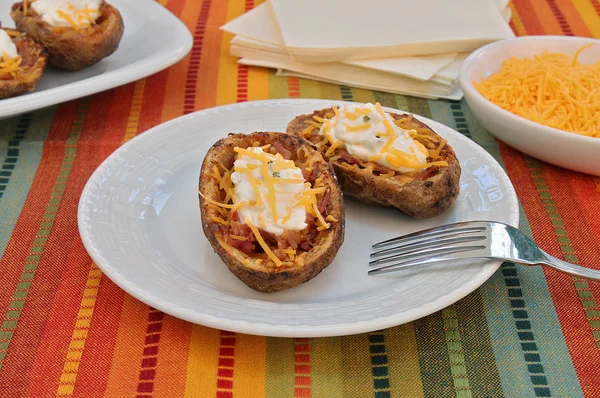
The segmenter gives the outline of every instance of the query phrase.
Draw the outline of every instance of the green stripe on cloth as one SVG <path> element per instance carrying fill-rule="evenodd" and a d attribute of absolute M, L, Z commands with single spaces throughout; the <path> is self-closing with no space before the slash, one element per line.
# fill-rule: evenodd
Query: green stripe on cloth
<path fill-rule="evenodd" d="M 335 337 L 331 338 L 319 338 L 311 339 L 311 368 L 312 396 L 317 397 L 344 397 L 343 392 L 343 369 L 344 365 L 341 361 L 342 355 L 342 347 L 340 338 Z"/>
<path fill-rule="evenodd" d="M 294 395 L 295 380 L 294 379 L 294 340 L 286 338 L 267 338 L 266 344 L 265 379 L 265 393 L 267 397 L 289 397 Z"/>
<path fill-rule="evenodd" d="M 13 118 L 5 119 L 0 121 L 0 164 L 4 163 L 7 155 L 8 143 L 15 130 L 18 123 L 22 116 L 12 117 Z"/>
<path fill-rule="evenodd" d="M 415 321 L 414 326 L 417 342 L 422 383 L 425 397 L 429 397 L 434 398 L 455 396 L 455 393 L 451 371 L 451 365 L 449 359 L 443 320 L 440 311 Z"/>
<path fill-rule="evenodd" d="M 3 227 L 0 231 L 0 258 L 3 255 L 13 230 L 24 204 L 37 170 L 43 151 L 43 144 L 47 137 L 57 108 L 51 107 L 35 112 L 26 132 L 24 141 L 20 143 L 19 154 L 17 162 L 7 170 L 0 169 L 0 177 L 9 181 L 2 180 L 7 186 L 0 201 L 0 221 Z M 19 118 L 13 118 L 6 124 L 16 129 Z M 0 164 L 5 164 L 3 159 Z"/>
<path fill-rule="evenodd" d="M 344 365 L 341 360 L 342 356 L 342 344 L 339 337 L 310 339 L 311 351 L 310 355 L 311 363 L 312 396 L 316 397 L 343 397 L 344 385 L 344 381 L 342 377 Z"/>
<path fill-rule="evenodd" d="M 342 370 L 343 378 L 343 397 L 350 397 L 357 398 L 366 397 L 373 398 L 375 393 L 373 386 L 372 368 L 370 350 L 370 346 L 367 334 L 353 335 L 340 337 L 342 352 L 342 360 L 343 366 Z"/>
<path fill-rule="evenodd" d="M 32 119 L 32 113 L 27 113 L 20 117 L 16 126 L 13 131 L 12 135 L 7 142 L 1 167 L 0 165 L 0 198 L 2 198 L 8 186 L 9 181 L 16 167 L 21 149 L 21 143 L 24 139 L 30 127 Z"/>
<path fill-rule="evenodd" d="M 493 348 L 500 375 L 501 382 L 506 396 L 518 396 L 523 393 L 523 386 L 531 384 L 531 376 L 540 376 L 539 369 L 535 364 L 525 362 L 525 356 L 530 359 L 542 351 L 541 364 L 550 383 L 553 395 L 563 397 L 575 397 L 582 396 L 581 388 L 567 348 L 555 308 L 547 303 L 552 303 L 543 269 L 539 267 L 530 267 L 516 266 L 520 288 L 511 288 L 506 285 L 505 276 L 498 272 L 480 288 Z M 469 131 L 475 141 L 481 145 L 504 167 L 497 141 L 482 127 L 464 99 L 460 106 Z M 528 311 L 528 319 L 535 334 L 536 342 L 521 342 L 518 334 L 517 323 L 522 321 L 514 318 L 510 300 L 521 299 L 525 301 Z M 532 236 L 528 220 L 520 205 L 520 230 L 530 237 Z M 523 359 L 515 360 L 514 352 L 523 352 Z M 509 297 L 509 294 L 519 296 L 520 298 Z"/>
<path fill-rule="evenodd" d="M 374 103 L 375 101 L 375 96 L 373 92 L 374 91 L 356 88 L 352 88 L 352 96 L 354 101 L 361 103 Z"/>
<path fill-rule="evenodd" d="M 289 98 L 288 78 L 283 76 L 277 76 L 273 70 L 269 70 L 268 82 L 269 92 L 269 98 L 272 99 L 285 98 Z"/>
<path fill-rule="evenodd" d="M 302 98 L 321 98 L 321 84 L 314 80 L 298 79 L 299 83 L 300 91 Z"/>
<path fill-rule="evenodd" d="M 451 370 L 456 398 L 472 398 L 471 388 L 465 362 L 465 356 L 463 350 L 463 344 L 459 330 L 458 321 L 455 305 L 454 304 L 447 307 L 442 310 L 442 316 L 448 354 L 450 360 Z"/>
<path fill-rule="evenodd" d="M 36 270 L 52 227 L 65 190 L 76 154 L 76 147 L 80 136 L 83 123 L 88 109 L 89 97 L 81 100 L 66 143 L 61 167 L 50 196 L 57 199 L 49 199 L 45 212 L 38 228 L 37 236 L 30 249 L 29 256 L 24 265 L 22 275 L 15 289 L 12 300 L 0 326 L 0 339 L 5 343 L 0 351 L 0 370 L 3 364 L 5 356 L 11 340 L 17 328 L 19 319 L 26 302 L 27 297 L 35 276 Z"/>
<path fill-rule="evenodd" d="M 502 397 L 503 393 L 499 375 L 486 320 L 482 315 L 485 312 L 480 292 L 477 290 L 455 304 L 458 320 L 458 331 L 463 342 L 464 361 L 469 377 L 471 391 L 474 397 Z"/>
<path fill-rule="evenodd" d="M 395 327 L 386 329 L 384 333 L 386 340 L 386 344 L 388 348 L 389 370 L 390 383 L 394 396 L 405 397 L 423 397 L 424 395 L 420 374 L 419 361 L 419 355 L 417 347 L 416 339 L 413 322 Z"/>

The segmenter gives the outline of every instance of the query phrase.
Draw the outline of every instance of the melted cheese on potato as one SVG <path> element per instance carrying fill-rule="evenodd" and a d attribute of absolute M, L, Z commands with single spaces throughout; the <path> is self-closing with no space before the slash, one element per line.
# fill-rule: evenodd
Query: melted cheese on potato
<path fill-rule="evenodd" d="M 41 16 L 43 21 L 54 27 L 72 27 L 76 29 L 84 28 L 93 24 L 99 15 L 99 8 L 101 4 L 102 0 L 37 0 L 30 4 L 34 11 Z"/>
<path fill-rule="evenodd" d="M 319 134 L 326 137 L 332 145 L 328 152 L 333 152 L 332 148 L 343 147 L 351 154 L 365 160 L 378 163 L 400 172 L 408 172 L 423 169 L 427 167 L 428 150 L 420 143 L 410 136 L 410 130 L 405 130 L 396 125 L 392 117 L 383 111 L 379 103 L 375 104 L 368 103 L 364 105 L 347 105 L 334 109 L 336 114 L 333 118 L 324 120 L 320 128 Z"/>

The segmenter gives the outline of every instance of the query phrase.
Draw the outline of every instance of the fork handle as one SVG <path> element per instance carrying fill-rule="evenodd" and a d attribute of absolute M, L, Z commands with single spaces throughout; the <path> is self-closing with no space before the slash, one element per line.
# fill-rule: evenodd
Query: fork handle
<path fill-rule="evenodd" d="M 561 260 L 546 253 L 545 252 L 547 258 L 546 261 L 540 261 L 540 264 L 549 266 L 557 270 L 570 275 L 587 279 L 593 280 L 600 281 L 600 271 L 584 267 Z"/>

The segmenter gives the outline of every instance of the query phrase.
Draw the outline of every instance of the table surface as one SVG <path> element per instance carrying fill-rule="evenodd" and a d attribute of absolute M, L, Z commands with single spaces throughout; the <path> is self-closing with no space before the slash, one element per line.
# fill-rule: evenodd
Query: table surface
<path fill-rule="evenodd" d="M 433 101 L 277 76 L 265 69 L 240 66 L 227 54 L 230 36 L 217 28 L 260 2 L 249 0 L 161 0 L 162 4 L 183 20 L 194 34 L 194 47 L 187 58 L 167 70 L 140 81 L 89 97 L 0 122 L 0 386 L 1 397 L 97 396 L 116 397 L 311 397 L 550 397 L 600 396 L 600 283 L 577 280 L 554 271 L 505 263 L 487 283 L 464 299 L 435 314 L 405 325 L 371 333 L 344 337 L 304 339 L 273 338 L 236 334 L 195 325 L 158 312 L 123 292 L 99 271 L 84 249 L 77 230 L 76 214 L 78 199 L 86 180 L 103 159 L 126 141 L 156 125 L 192 111 L 223 104 L 269 98 L 320 98 L 378 102 L 436 119 L 479 143 L 504 166 L 521 200 L 521 228 L 554 256 L 600 269 L 600 179 L 560 169 L 525 156 L 491 137 L 477 122 L 466 102 Z M 512 0 L 512 27 L 518 35 L 546 34 L 600 37 L 600 2 L 596 0 Z"/>

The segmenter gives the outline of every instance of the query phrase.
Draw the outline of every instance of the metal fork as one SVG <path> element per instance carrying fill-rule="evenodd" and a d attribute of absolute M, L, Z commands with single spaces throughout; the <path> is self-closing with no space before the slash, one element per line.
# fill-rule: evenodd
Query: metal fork
<path fill-rule="evenodd" d="M 445 225 L 398 237 L 377 243 L 372 248 L 377 250 L 371 254 L 370 266 L 378 266 L 367 273 L 373 275 L 393 272 L 406 267 L 445 262 L 460 259 L 496 259 L 513 262 L 525 265 L 544 265 L 574 276 L 594 280 L 600 280 L 600 270 L 594 270 L 566 262 L 550 255 L 542 250 L 539 246 L 517 229 L 504 223 L 489 221 L 471 221 Z"/>

